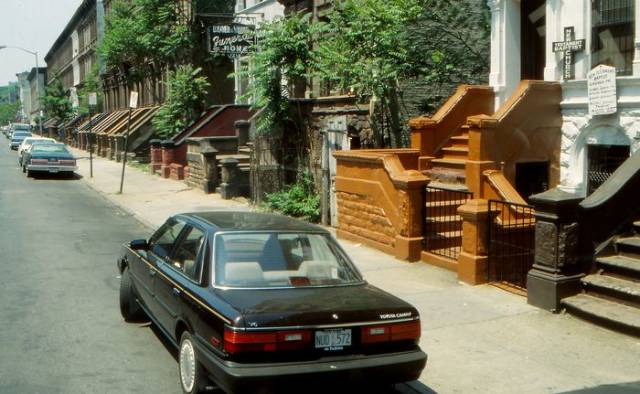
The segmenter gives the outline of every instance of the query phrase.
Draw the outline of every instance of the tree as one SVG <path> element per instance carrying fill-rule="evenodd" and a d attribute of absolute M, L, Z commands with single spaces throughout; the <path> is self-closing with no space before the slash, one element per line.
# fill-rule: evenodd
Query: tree
<path fill-rule="evenodd" d="M 83 115 L 87 115 L 90 113 L 89 102 L 89 93 L 96 93 L 97 103 L 96 107 L 100 108 L 103 98 L 102 90 L 99 78 L 99 68 L 97 64 L 92 68 L 92 70 L 86 77 L 82 87 L 78 90 L 79 106 L 77 109 L 78 114 Z"/>
<path fill-rule="evenodd" d="M 164 138 L 169 138 L 182 130 L 193 119 L 200 113 L 204 106 L 206 99 L 207 90 L 210 85 L 206 78 L 202 76 L 200 68 L 195 68 L 191 65 L 181 65 L 174 71 L 169 72 L 167 84 L 168 92 L 166 101 L 163 105 L 156 113 L 152 121 L 154 127 L 158 135 Z"/>
<path fill-rule="evenodd" d="M 282 127 L 290 119 L 289 85 L 302 81 L 306 81 L 310 73 L 315 67 L 315 54 L 312 48 L 313 39 L 323 28 L 323 24 L 311 24 L 311 14 L 293 14 L 286 18 L 262 24 L 259 29 L 259 43 L 251 55 L 247 67 L 240 71 L 241 75 L 251 81 L 247 95 L 252 101 L 254 108 L 262 108 L 263 110 L 258 127 L 259 131 L 279 135 L 282 131 Z"/>
<path fill-rule="evenodd" d="M 384 145 L 384 133 L 388 131 L 388 143 L 395 147 L 403 145 L 407 139 L 403 136 L 403 127 L 400 115 L 400 80 L 417 74 L 416 63 L 412 57 L 411 40 L 406 27 L 415 22 L 423 10 L 423 2 L 419 0 L 346 0 L 335 4 L 329 16 L 328 31 L 318 43 L 318 56 L 319 66 L 315 71 L 320 77 L 330 81 L 346 91 L 352 92 L 362 97 L 370 97 L 374 102 L 378 102 L 382 121 L 378 127 L 378 145 Z"/>
<path fill-rule="evenodd" d="M 21 105 L 19 101 L 14 103 L 0 103 L 0 125 L 5 125 L 10 122 L 14 122 L 16 118 L 19 109 Z"/>
<path fill-rule="evenodd" d="M 74 113 L 71 102 L 62 84 L 57 75 L 55 75 L 51 83 L 49 83 L 45 89 L 45 94 L 41 99 L 48 117 L 53 118 L 57 118 L 62 121 L 70 119 Z"/>

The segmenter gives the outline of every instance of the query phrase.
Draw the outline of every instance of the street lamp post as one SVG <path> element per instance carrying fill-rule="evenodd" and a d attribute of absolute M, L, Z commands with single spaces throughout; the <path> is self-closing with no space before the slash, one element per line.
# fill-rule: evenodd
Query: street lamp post
<path fill-rule="evenodd" d="M 41 101 L 39 77 L 38 55 L 37 51 L 31 51 L 24 48 L 13 46 L 0 45 L 0 50 L 6 48 L 17 49 L 35 56 L 36 78 L 36 92 L 38 99 L 38 106 L 41 107 Z M 39 129 L 41 136 L 43 131 L 42 126 L 42 117 L 40 117 L 39 122 Z"/>

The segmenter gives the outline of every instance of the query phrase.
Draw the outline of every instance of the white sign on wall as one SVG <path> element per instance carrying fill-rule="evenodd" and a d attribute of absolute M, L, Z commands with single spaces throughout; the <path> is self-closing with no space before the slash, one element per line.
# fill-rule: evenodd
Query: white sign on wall
<path fill-rule="evenodd" d="M 134 109 L 138 107 L 138 92 L 134 91 L 132 91 L 130 95 L 130 102 L 129 107 Z"/>
<path fill-rule="evenodd" d="M 73 109 L 74 108 L 78 108 L 79 106 L 79 99 L 76 88 L 75 87 L 71 87 L 70 90 L 70 97 Z"/>
<path fill-rule="evenodd" d="M 616 71 L 615 67 L 601 65 L 596 67 L 589 72 L 587 77 L 588 81 L 589 114 L 592 116 L 613 114 L 617 112 L 617 99 L 616 76 Z"/>
<path fill-rule="evenodd" d="M 97 93 L 93 93 L 93 92 L 88 94 L 88 101 L 89 105 L 94 106 L 98 105 L 97 104 Z"/>

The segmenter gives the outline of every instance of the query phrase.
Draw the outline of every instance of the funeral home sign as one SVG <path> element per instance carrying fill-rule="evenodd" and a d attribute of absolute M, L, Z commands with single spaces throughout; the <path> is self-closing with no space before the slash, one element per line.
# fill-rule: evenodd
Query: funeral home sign
<path fill-rule="evenodd" d="M 588 92 L 589 112 L 590 116 L 614 114 L 617 112 L 617 99 L 616 76 L 616 71 L 615 67 L 601 65 L 596 67 L 589 72 L 587 77 L 588 81 Z"/>

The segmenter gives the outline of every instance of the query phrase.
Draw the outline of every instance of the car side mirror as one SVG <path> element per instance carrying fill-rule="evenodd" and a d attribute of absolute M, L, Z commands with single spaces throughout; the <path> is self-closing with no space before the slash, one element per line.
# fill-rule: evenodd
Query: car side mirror
<path fill-rule="evenodd" d="M 148 250 L 148 243 L 146 239 L 137 239 L 139 240 L 134 240 L 130 242 L 130 245 L 131 249 L 136 250 Z"/>

